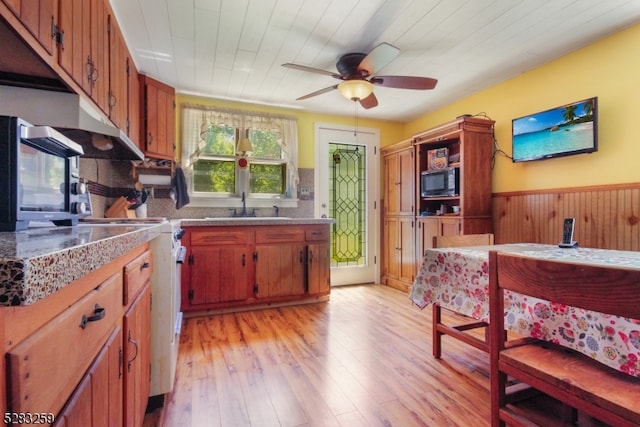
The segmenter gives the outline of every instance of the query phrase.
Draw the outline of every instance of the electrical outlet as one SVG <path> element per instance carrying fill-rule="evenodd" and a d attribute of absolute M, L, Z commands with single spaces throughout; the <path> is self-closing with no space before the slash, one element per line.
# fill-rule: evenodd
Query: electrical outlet
<path fill-rule="evenodd" d="M 300 187 L 299 190 L 300 199 L 307 200 L 305 199 L 309 199 L 310 195 L 310 191 L 308 187 Z"/>

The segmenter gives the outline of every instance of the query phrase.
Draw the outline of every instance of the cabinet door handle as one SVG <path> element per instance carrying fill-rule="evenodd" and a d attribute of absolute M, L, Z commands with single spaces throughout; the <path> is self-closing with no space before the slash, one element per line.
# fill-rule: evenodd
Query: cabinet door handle
<path fill-rule="evenodd" d="M 300 257 L 299 259 L 301 264 L 303 263 L 304 259 L 303 251 L 300 251 Z"/>
<path fill-rule="evenodd" d="M 140 269 L 141 270 L 148 268 L 150 268 L 150 264 L 149 262 L 145 262 L 141 264 Z"/>
<path fill-rule="evenodd" d="M 246 254 L 242 254 L 242 260 L 241 264 L 243 267 L 246 266 Z"/>
<path fill-rule="evenodd" d="M 130 372 L 132 363 L 133 363 L 138 356 L 138 345 L 137 341 L 131 338 L 131 333 L 129 330 L 128 341 L 128 342 L 134 345 L 135 349 L 135 354 L 132 359 L 128 360 L 127 362 L 127 366 L 128 372 Z"/>
<path fill-rule="evenodd" d="M 85 329 L 88 322 L 91 322 L 98 321 L 104 318 L 106 314 L 106 309 L 96 304 L 94 308 L 94 315 L 90 316 L 83 315 L 79 326 L 83 329 Z"/>
<path fill-rule="evenodd" d="M 148 138 L 147 142 L 149 145 L 153 144 L 153 135 L 150 131 L 148 134 Z"/>

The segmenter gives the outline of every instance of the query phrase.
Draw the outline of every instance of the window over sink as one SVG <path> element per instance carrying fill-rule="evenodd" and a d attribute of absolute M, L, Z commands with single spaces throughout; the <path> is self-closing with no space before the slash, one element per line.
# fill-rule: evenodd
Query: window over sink
<path fill-rule="evenodd" d="M 183 105 L 182 166 L 186 176 L 190 197 L 200 206 L 233 206 L 244 195 L 253 207 L 270 206 L 277 200 L 280 205 L 295 206 L 298 180 L 297 153 L 297 122 L 295 118 L 273 114 L 224 109 L 190 104 Z M 246 146 L 244 139 L 248 139 L 250 146 Z"/>

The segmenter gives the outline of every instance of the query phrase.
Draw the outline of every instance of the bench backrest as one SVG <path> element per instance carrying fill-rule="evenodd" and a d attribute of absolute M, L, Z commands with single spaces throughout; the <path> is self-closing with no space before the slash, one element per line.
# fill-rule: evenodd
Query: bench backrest
<path fill-rule="evenodd" d="M 436 236 L 433 237 L 433 247 L 436 248 L 463 247 L 468 246 L 472 246 L 493 245 L 494 241 L 494 235 L 490 233 L 483 234 L 474 234 L 458 235 Z"/>
<path fill-rule="evenodd" d="M 494 264 L 498 268 L 490 268 L 490 274 L 497 274 L 497 280 L 493 281 L 499 289 L 508 289 L 521 294 L 584 309 L 636 319 L 640 319 L 640 270 L 617 266 L 597 266 L 561 261 L 535 259 L 506 253 L 497 253 Z"/>

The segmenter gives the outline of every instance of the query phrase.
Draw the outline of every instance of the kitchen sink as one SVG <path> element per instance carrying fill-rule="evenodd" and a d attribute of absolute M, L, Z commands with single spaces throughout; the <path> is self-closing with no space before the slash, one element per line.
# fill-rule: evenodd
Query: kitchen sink
<path fill-rule="evenodd" d="M 288 220 L 292 217 L 280 217 L 282 216 L 274 217 L 268 217 L 263 217 L 207 217 L 203 219 L 210 221 L 250 221 L 265 220 L 269 221 L 278 220 Z"/>

